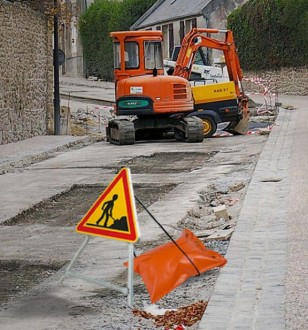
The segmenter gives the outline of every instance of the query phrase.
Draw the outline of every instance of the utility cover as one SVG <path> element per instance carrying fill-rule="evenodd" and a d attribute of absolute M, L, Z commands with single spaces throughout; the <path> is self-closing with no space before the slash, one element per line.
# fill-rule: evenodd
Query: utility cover
<path fill-rule="evenodd" d="M 90 209 L 76 227 L 77 232 L 106 237 L 133 243 L 137 241 L 139 237 L 139 227 L 137 222 L 137 218 L 132 183 L 131 185 L 130 170 L 127 168 L 123 168 L 106 189 L 95 202 Z"/>

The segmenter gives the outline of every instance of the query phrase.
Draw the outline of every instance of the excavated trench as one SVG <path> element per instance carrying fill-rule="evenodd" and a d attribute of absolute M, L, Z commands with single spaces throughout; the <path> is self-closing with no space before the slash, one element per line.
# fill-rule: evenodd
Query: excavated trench
<path fill-rule="evenodd" d="M 76 225 L 106 188 L 106 186 L 96 184 L 92 185 L 73 185 L 70 190 L 53 197 L 36 205 L 4 223 L 3 226 L 15 226 L 17 231 L 26 226 L 38 225 L 51 228 L 64 227 L 72 227 Z M 45 264 L 41 261 L 9 260 L 2 260 L 0 263 L 1 289 L 0 294 L 0 305 L 4 305 L 8 300 L 16 298 L 53 274 L 62 267 L 64 266 L 65 262 L 50 263 Z M 113 168 L 116 174 L 123 166 L 129 167 L 132 173 L 150 173 L 154 174 L 165 173 L 173 173 L 188 172 L 203 166 L 216 152 L 205 153 L 189 152 L 171 152 L 169 153 L 155 153 L 150 156 L 141 156 L 133 158 L 128 161 L 121 162 Z M 161 199 L 169 192 L 176 187 L 176 184 L 133 184 L 134 193 L 142 202 L 145 207 L 148 207 L 155 202 Z M 137 213 L 143 211 L 143 207 L 136 202 Z"/>
<path fill-rule="evenodd" d="M 42 281 L 46 279 L 57 271 L 64 266 L 64 262 L 59 262 L 50 264 L 34 263 L 23 260 L 2 260 L 0 263 L 0 306 L 4 305 L 8 300 L 12 299 L 16 299 L 20 295 Z"/>
<path fill-rule="evenodd" d="M 69 190 L 37 205 L 17 216 L 5 222 L 3 226 L 16 226 L 20 231 L 22 227 L 36 225 L 52 227 L 70 227 L 76 225 L 95 201 L 103 192 L 106 187 L 99 185 L 75 185 Z M 2 260 L 0 263 L 0 306 L 5 304 L 8 300 L 15 299 L 33 287 L 53 274 L 65 265 L 65 262 L 54 262 L 45 264 L 41 261 L 11 260 Z M 134 187 L 134 192 L 146 207 L 159 200 L 176 186 L 175 184 L 150 185 L 144 184 L 136 184 Z M 141 212 L 144 209 L 136 203 L 137 212 Z"/>
<path fill-rule="evenodd" d="M 9 226 L 13 226 L 18 225 L 23 226 L 27 226 L 35 224 L 39 224 L 52 227 L 63 226 L 75 226 L 87 212 L 96 200 L 103 192 L 107 186 L 95 185 L 74 185 L 69 191 L 55 196 L 48 200 L 36 205 L 32 208 L 13 218 L 5 222 L 4 225 Z M 175 184 L 160 184 L 162 185 L 134 184 L 134 193 L 143 203 L 147 207 L 161 198 L 176 186 Z M 136 203 L 137 213 L 144 209 Z"/>
<path fill-rule="evenodd" d="M 160 153 L 155 153 L 150 156 L 141 156 L 133 158 L 128 161 L 124 161 L 119 163 L 117 169 L 119 169 L 124 166 L 129 167 L 132 173 L 149 173 L 154 174 L 165 173 L 188 172 L 200 168 L 218 152 L 214 151 L 206 153 L 190 152 L 172 152 L 168 153 L 164 152 Z"/>

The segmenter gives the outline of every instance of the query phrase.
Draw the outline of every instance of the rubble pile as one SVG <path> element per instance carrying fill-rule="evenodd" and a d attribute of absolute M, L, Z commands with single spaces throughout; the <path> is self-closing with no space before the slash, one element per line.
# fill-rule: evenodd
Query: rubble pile
<path fill-rule="evenodd" d="M 94 135 L 99 134 L 103 136 L 105 135 L 105 129 L 108 124 L 108 122 L 113 116 L 113 107 L 109 106 L 104 106 L 89 105 L 82 107 L 79 106 L 76 110 L 71 111 L 70 117 L 71 123 L 71 131 L 72 135 L 78 136 L 87 135 Z"/>
<path fill-rule="evenodd" d="M 154 315 L 148 312 L 142 310 L 134 309 L 133 312 L 134 315 L 148 319 L 153 319 L 157 327 L 164 327 L 165 330 L 178 329 L 178 330 L 182 329 L 186 329 L 187 326 L 191 326 L 201 319 L 203 315 L 207 305 L 207 301 L 200 301 L 184 307 L 181 307 L 176 310 L 170 310 L 166 311 L 163 315 Z"/>
<path fill-rule="evenodd" d="M 233 215 L 233 209 L 238 209 L 241 196 L 245 189 L 246 185 L 243 181 L 233 183 L 219 190 L 214 186 L 210 186 L 207 191 L 202 191 L 199 193 L 200 199 L 197 205 L 187 212 L 186 216 L 178 223 L 178 228 L 188 228 L 194 231 L 198 237 L 203 237 L 207 241 L 214 239 L 229 239 L 236 224 Z"/>

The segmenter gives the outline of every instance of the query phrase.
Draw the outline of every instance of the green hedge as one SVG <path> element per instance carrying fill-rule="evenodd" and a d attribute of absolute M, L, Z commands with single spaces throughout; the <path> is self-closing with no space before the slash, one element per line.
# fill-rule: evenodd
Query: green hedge
<path fill-rule="evenodd" d="M 230 14 L 228 18 L 228 27 L 233 31 L 240 58 L 242 69 L 249 70 L 278 69 L 282 67 L 293 67 L 308 66 L 308 0 L 251 0 Z"/>
<path fill-rule="evenodd" d="M 109 0 L 96 0 L 81 17 L 79 27 L 87 71 L 87 75 L 95 75 L 103 79 L 111 81 L 113 78 L 113 57 L 112 40 L 110 37 L 109 33 L 113 31 L 122 31 L 129 30 L 131 25 L 137 21 L 156 1 L 154 0 L 125 0 L 121 1 Z"/>

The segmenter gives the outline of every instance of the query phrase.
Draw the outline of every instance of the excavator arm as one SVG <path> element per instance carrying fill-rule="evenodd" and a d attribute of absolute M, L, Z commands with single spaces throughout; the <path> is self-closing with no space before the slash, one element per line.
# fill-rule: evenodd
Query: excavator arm
<path fill-rule="evenodd" d="M 239 83 L 243 77 L 242 71 L 240 67 L 239 61 L 234 43 L 232 31 L 228 30 L 209 29 L 201 28 L 194 28 L 187 34 L 183 40 L 174 69 L 173 75 L 183 77 L 187 79 L 189 78 L 196 53 L 200 47 L 206 47 L 211 49 L 215 49 L 223 51 L 230 80 L 235 82 L 237 94 L 240 95 Z M 215 33 L 225 33 L 225 40 L 221 41 L 207 36 L 207 34 L 212 34 Z"/>
<path fill-rule="evenodd" d="M 231 30 L 225 30 L 201 28 L 193 28 L 183 39 L 174 70 L 173 75 L 182 77 L 189 79 L 192 69 L 194 63 L 194 59 L 199 48 L 202 47 L 219 50 L 223 52 L 226 66 L 230 81 L 234 83 L 235 92 L 240 106 L 243 112 L 243 119 L 239 121 L 230 123 L 230 124 L 226 130 L 234 134 L 245 134 L 248 129 L 248 121 L 249 117 L 248 104 L 248 97 L 245 95 L 242 84 L 243 75 L 238 56 L 232 32 Z M 225 35 L 224 40 L 219 40 L 211 37 L 209 35 L 221 33 Z"/>

